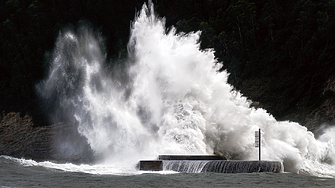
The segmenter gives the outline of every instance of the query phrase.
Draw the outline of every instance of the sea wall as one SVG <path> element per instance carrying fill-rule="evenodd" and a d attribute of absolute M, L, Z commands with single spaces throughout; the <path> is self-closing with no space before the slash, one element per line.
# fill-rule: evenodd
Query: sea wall
<path fill-rule="evenodd" d="M 226 158 L 222 156 L 218 155 L 159 155 L 158 159 L 161 160 L 226 160 Z"/>
<path fill-rule="evenodd" d="M 139 161 L 139 169 L 146 171 L 154 171 L 163 170 L 180 172 L 191 173 L 202 173 L 206 172 L 223 173 L 244 173 L 263 172 L 267 172 L 280 173 L 284 171 L 283 163 L 278 161 L 248 161 L 226 160 L 219 160 L 215 159 L 220 156 L 204 156 L 206 155 L 200 156 L 191 155 L 193 156 L 185 155 L 171 155 L 173 156 L 166 155 L 162 155 L 164 156 L 159 156 L 159 160 L 143 161 Z"/>

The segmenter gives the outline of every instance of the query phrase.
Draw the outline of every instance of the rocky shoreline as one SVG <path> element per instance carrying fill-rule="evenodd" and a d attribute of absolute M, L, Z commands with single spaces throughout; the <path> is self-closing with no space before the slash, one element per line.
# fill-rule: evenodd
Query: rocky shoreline
<path fill-rule="evenodd" d="M 0 155 L 4 155 L 16 157 L 18 158 L 33 159 L 37 161 L 45 161 L 45 160 L 61 162 L 84 163 L 93 163 L 93 152 L 91 151 L 87 152 L 69 153 L 61 149 L 56 143 L 60 140 L 67 139 L 74 135 L 78 134 L 75 128 L 62 123 L 48 126 L 34 127 L 32 119 L 28 116 L 20 117 L 19 113 L 12 112 L 7 114 L 3 113 L 0 119 Z M 87 149 L 87 143 L 83 146 Z"/>

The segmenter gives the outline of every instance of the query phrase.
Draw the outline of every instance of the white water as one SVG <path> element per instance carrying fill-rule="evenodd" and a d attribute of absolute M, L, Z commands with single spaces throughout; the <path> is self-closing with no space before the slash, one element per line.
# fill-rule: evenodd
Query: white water
<path fill-rule="evenodd" d="M 223 153 L 233 159 L 258 160 L 258 149 L 254 147 L 254 130 L 262 129 L 262 160 L 276 160 L 284 162 L 285 171 L 306 173 L 318 176 L 335 177 L 335 151 L 334 146 L 335 128 L 327 129 L 318 140 L 304 127 L 296 123 L 288 122 L 278 122 L 269 114 L 265 110 L 250 108 L 250 102 L 238 92 L 234 91 L 232 86 L 227 83 L 228 73 L 224 71 L 219 73 L 220 65 L 215 58 L 212 50 L 199 51 L 199 41 L 200 32 L 188 33 L 176 33 L 174 27 L 166 34 L 165 20 L 155 16 L 152 4 L 148 7 L 144 5 L 131 27 L 131 37 L 128 45 L 129 59 L 124 69 L 109 71 L 105 66 L 107 61 L 103 49 L 103 40 L 89 28 L 83 26 L 76 31 L 64 31 L 59 35 L 53 57 L 48 78 L 38 88 L 43 97 L 47 100 L 55 102 L 57 109 L 54 116 L 60 116 L 78 126 L 79 133 L 87 138 L 87 142 L 97 157 L 102 158 L 104 164 L 119 166 L 126 163 L 134 165 L 141 159 L 155 159 L 158 154 L 211 154 L 215 151 Z M 76 150 L 70 143 L 60 143 L 71 149 Z"/>
<path fill-rule="evenodd" d="M 122 176 L 137 175 L 145 173 L 151 173 L 149 172 L 138 171 L 134 170 L 134 166 L 128 163 L 110 164 L 104 164 L 104 163 L 93 165 L 89 165 L 85 164 L 77 165 L 70 163 L 63 163 L 63 164 L 47 161 L 41 162 L 37 162 L 33 160 L 15 158 L 13 157 L 0 155 L 0 163 L 10 163 L 13 165 L 15 165 L 27 167 L 42 167 L 48 169 L 54 169 L 69 172 L 80 172 L 89 174 L 100 175 L 118 175 Z M 164 174 L 172 174 L 177 172 L 169 171 L 161 171 L 155 173 Z"/>
<path fill-rule="evenodd" d="M 166 160 L 164 161 L 163 162 L 163 168 L 164 170 L 169 169 L 175 169 L 175 171 L 179 172 L 196 173 L 200 173 L 205 166 L 209 161 L 203 161 L 205 160 L 200 161 L 188 160 L 176 160 L 178 161 L 170 160 Z"/>

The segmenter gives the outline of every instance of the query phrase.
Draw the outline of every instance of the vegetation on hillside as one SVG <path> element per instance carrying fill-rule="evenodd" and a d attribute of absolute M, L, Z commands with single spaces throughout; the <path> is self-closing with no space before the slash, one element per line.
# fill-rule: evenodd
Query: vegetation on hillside
<path fill-rule="evenodd" d="M 259 101 L 263 107 L 279 119 L 291 113 L 295 113 L 316 108 L 324 98 L 334 95 L 323 90 L 329 79 L 335 76 L 335 0 L 287 0 L 281 1 L 273 0 L 153 0 L 158 15 L 166 17 L 167 26 L 175 26 L 179 32 L 202 31 L 201 40 L 201 48 L 214 48 L 219 61 L 223 63 L 223 69 L 227 69 L 230 74 L 229 81 L 235 88 L 254 101 Z M 88 21 L 106 37 L 106 45 L 109 58 L 122 58 L 126 56 L 126 45 L 128 40 L 130 24 L 134 18 L 135 10 L 139 10 L 145 1 L 141 0 L 114 1 L 102 0 L 73 0 L 69 1 L 61 0 L 46 1 L 38 0 L 9 0 L 0 2 L 0 62 L 0 111 L 18 111 L 31 114 L 35 119 L 41 117 L 35 92 L 35 84 L 45 77 L 44 73 L 49 64 L 47 56 L 52 50 L 59 31 L 65 27 L 76 27 L 77 23 L 82 20 Z"/>

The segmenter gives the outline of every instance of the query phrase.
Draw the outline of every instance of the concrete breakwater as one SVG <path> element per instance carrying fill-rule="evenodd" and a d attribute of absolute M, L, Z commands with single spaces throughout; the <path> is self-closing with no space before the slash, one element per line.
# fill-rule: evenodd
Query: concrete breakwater
<path fill-rule="evenodd" d="M 139 166 L 140 170 L 145 170 L 156 171 L 167 170 L 179 172 L 192 173 L 210 172 L 221 173 L 242 173 L 265 172 L 270 172 L 277 173 L 284 172 L 284 168 L 282 162 L 276 161 L 248 161 L 226 160 L 220 160 L 216 159 L 221 157 L 220 156 L 208 155 L 199 156 L 193 155 L 189 156 L 185 155 L 179 156 L 170 155 L 172 156 L 165 155 L 163 156 L 159 156 L 158 160 L 144 161 L 139 161 Z"/>

